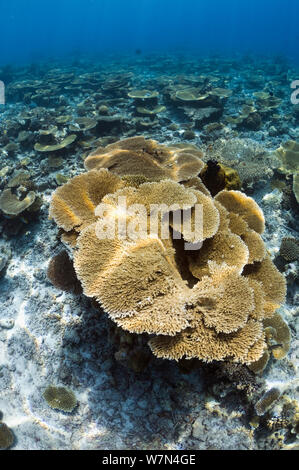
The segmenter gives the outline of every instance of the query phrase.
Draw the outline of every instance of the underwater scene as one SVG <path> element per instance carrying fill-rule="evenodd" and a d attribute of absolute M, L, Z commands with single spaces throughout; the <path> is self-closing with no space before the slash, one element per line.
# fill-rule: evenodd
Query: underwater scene
<path fill-rule="evenodd" d="M 0 40 L 0 449 L 23 450 L 173 451 L 228 450 L 298 450 L 299 416 L 298 341 L 299 305 L 299 6 L 297 0 L 138 0 L 2 0 Z"/>

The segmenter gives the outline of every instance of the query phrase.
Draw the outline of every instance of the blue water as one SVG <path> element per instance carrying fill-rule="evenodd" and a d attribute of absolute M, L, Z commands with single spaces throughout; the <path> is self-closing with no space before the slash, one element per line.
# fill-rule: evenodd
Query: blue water
<path fill-rule="evenodd" d="M 137 48 L 144 52 L 169 52 L 230 53 L 247 53 L 273 55 L 284 55 L 299 62 L 298 0 L 63 0 L 0 0 L 1 27 L 0 32 L 0 64 L 17 64 L 72 55 L 91 55 L 111 52 L 134 53 Z"/>

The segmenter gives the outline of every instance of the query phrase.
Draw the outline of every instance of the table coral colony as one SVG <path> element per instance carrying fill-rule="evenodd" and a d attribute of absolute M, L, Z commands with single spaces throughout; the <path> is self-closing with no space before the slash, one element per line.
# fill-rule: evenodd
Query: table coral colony
<path fill-rule="evenodd" d="M 238 190 L 223 188 L 213 197 L 200 176 L 205 167 L 200 150 L 193 146 L 182 144 L 166 147 L 142 137 L 132 137 L 95 150 L 85 161 L 86 172 L 73 178 L 54 192 L 50 207 L 50 215 L 61 230 L 61 239 L 72 253 L 75 271 L 85 295 L 94 298 L 118 327 L 132 333 L 151 335 L 149 345 L 154 355 L 166 359 L 197 358 L 207 362 L 228 360 L 248 365 L 255 371 L 261 371 L 270 355 L 269 339 L 279 342 L 279 331 L 288 328 L 276 311 L 284 301 L 286 290 L 285 280 L 271 261 L 261 237 L 265 227 L 263 212 L 254 200 Z M 182 209 L 191 211 L 191 227 L 195 222 L 195 206 L 200 203 L 203 213 L 203 243 L 197 250 L 184 250 L 184 243 L 174 236 L 173 219 L 169 213 L 170 239 L 163 239 L 158 232 L 154 238 L 150 232 L 137 239 L 117 235 L 112 239 L 100 239 L 96 234 L 97 218 L 94 211 L 101 202 L 108 207 L 107 218 L 117 222 L 122 215 L 116 210 L 119 197 L 126 197 L 127 204 L 143 204 L 149 215 L 152 204 L 176 205 Z M 175 229 L 180 231 L 183 242 L 195 242 L 193 233 L 182 224 Z M 285 355 L 289 345 L 287 337 L 281 358 Z"/>

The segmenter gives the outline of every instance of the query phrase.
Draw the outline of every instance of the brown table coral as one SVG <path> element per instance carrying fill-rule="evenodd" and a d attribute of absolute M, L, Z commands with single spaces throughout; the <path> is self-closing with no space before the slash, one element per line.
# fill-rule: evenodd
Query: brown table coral
<path fill-rule="evenodd" d="M 74 178 L 56 190 L 51 201 L 50 215 L 64 232 L 64 239 L 73 250 L 74 268 L 86 295 L 95 298 L 113 321 L 123 329 L 133 333 L 146 333 L 152 335 L 149 342 L 152 352 L 158 357 L 178 360 L 182 358 L 198 358 L 204 361 L 227 360 L 247 364 L 251 364 L 260 359 L 267 349 L 264 320 L 271 318 L 285 298 L 285 281 L 268 256 L 261 236 L 265 226 L 263 213 L 253 199 L 238 191 L 221 190 L 214 198 L 197 175 L 204 166 L 201 152 L 193 146 L 176 146 L 167 148 L 142 137 L 133 137 L 99 149 L 85 160 L 86 173 Z M 176 223 L 174 214 L 182 211 L 190 224 Z M 196 230 L 198 205 L 201 209 L 202 229 L 199 236 Z M 156 230 L 153 234 L 151 223 L 153 216 L 157 217 Z M 98 231 L 105 226 L 108 231 L 105 236 Z M 126 210 L 118 203 L 126 200 Z M 170 235 L 165 237 L 165 223 Z M 159 216 L 154 212 L 157 207 L 161 212 Z"/>

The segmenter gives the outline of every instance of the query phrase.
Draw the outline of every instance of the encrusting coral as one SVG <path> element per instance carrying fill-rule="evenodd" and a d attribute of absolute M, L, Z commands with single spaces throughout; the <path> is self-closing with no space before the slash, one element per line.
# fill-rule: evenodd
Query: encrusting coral
<path fill-rule="evenodd" d="M 281 165 L 279 168 L 280 171 L 288 175 L 293 174 L 293 191 L 297 202 L 299 203 L 299 142 L 291 140 L 281 144 L 281 146 L 276 150 L 275 155 L 279 158 Z"/>
<path fill-rule="evenodd" d="M 215 160 L 209 160 L 201 172 L 200 176 L 205 185 L 210 191 L 213 197 L 219 192 L 224 189 L 235 189 L 237 190 L 241 188 L 241 182 L 237 171 L 224 165 L 220 163 Z"/>
<path fill-rule="evenodd" d="M 264 323 L 265 329 L 266 340 L 271 350 L 272 354 L 275 359 L 280 359 L 284 358 L 289 350 L 290 346 L 291 335 L 290 330 L 288 326 L 277 312 L 270 318 L 265 319 Z"/>
<path fill-rule="evenodd" d="M 265 413 L 274 403 L 280 397 L 281 393 L 279 389 L 277 388 L 272 388 L 266 392 L 259 400 L 255 405 L 255 409 L 258 416 L 261 416 L 265 414 Z"/>
<path fill-rule="evenodd" d="M 31 190 L 24 199 L 20 200 L 16 195 L 12 193 L 11 189 L 4 189 L 0 197 L 0 208 L 5 214 L 13 216 L 19 215 L 31 206 L 32 206 L 35 201 L 36 197 L 35 193 Z"/>
<path fill-rule="evenodd" d="M 0 450 L 4 450 L 7 449 L 12 446 L 13 443 L 15 439 L 13 434 L 10 428 L 4 423 L 0 422 Z"/>
<path fill-rule="evenodd" d="M 286 262 L 299 261 L 299 239 L 294 238 L 290 237 L 286 237 L 282 239 L 279 254 Z"/>
<path fill-rule="evenodd" d="M 46 401 L 51 408 L 60 410 L 66 412 L 72 412 L 77 405 L 77 400 L 73 392 L 69 390 L 64 387 L 57 387 L 50 385 L 44 390 L 43 396 Z"/>
<path fill-rule="evenodd" d="M 111 144 L 104 148 L 100 147 L 88 156 L 84 163 L 87 170 L 105 168 L 120 176 L 131 175 L 142 175 L 153 181 L 169 178 L 179 182 L 189 178 L 198 174 L 205 165 L 201 160 L 202 154 L 199 150 L 187 145 L 182 147 L 166 147 L 158 144 L 154 141 L 150 140 L 146 140 L 142 137 L 134 137 L 118 142 Z"/>
<path fill-rule="evenodd" d="M 132 333 L 153 335 L 148 344 L 157 357 L 179 360 L 197 358 L 207 362 L 228 360 L 253 366 L 267 351 L 264 320 L 269 321 L 284 300 L 286 287 L 284 278 L 275 267 L 267 253 L 261 237 L 265 227 L 264 215 L 255 201 L 238 190 L 223 189 L 213 197 L 198 175 L 204 166 L 201 152 L 192 146 L 165 147 L 142 137 L 134 137 L 98 149 L 85 160 L 86 173 L 73 178 L 54 192 L 50 208 L 50 216 L 63 231 L 62 239 L 72 249 L 76 274 L 82 285 L 84 294 L 95 299 L 114 322 L 124 330 Z M 114 237 L 98 236 L 99 223 L 114 229 Z M 187 228 L 182 221 L 175 220 L 175 214 L 180 209 L 190 222 Z M 151 230 L 152 215 L 157 216 L 156 232 Z M 126 198 L 127 210 L 118 205 L 121 198 Z M 104 215 L 97 207 L 101 202 L 105 207 Z M 197 206 L 201 208 L 201 220 L 197 219 Z M 202 231 L 196 232 L 197 224 L 202 224 Z M 155 213 L 156 204 L 160 207 L 162 213 Z M 165 225 L 171 236 L 165 238 Z"/>
<path fill-rule="evenodd" d="M 291 140 L 281 144 L 281 146 L 276 150 L 276 154 L 281 161 L 281 170 L 286 173 L 294 173 L 298 171 L 299 165 L 299 143 Z"/>
<path fill-rule="evenodd" d="M 66 250 L 64 250 L 59 253 L 51 258 L 48 266 L 47 275 L 48 278 L 54 286 L 64 291 L 68 292 L 81 293 L 81 286 L 76 276 L 72 261 L 69 257 Z"/>

